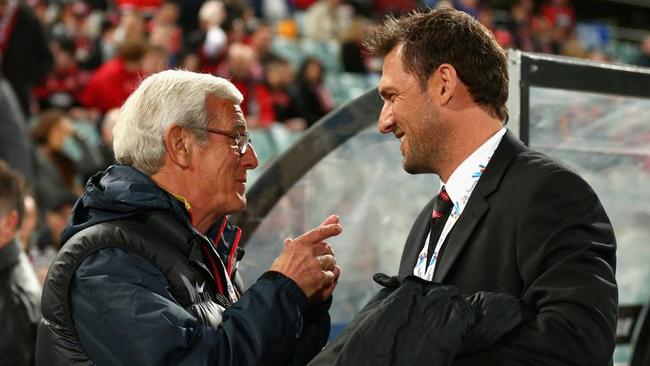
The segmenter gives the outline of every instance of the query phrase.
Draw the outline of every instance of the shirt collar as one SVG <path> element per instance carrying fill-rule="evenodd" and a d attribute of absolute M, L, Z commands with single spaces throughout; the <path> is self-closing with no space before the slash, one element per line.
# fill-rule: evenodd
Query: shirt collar
<path fill-rule="evenodd" d="M 489 139 L 485 142 L 458 166 L 451 175 L 446 183 L 442 182 L 451 199 L 455 204 L 462 201 L 462 198 L 472 191 L 474 186 L 490 159 L 493 153 L 500 142 L 506 131 L 505 127 L 498 131 Z"/>

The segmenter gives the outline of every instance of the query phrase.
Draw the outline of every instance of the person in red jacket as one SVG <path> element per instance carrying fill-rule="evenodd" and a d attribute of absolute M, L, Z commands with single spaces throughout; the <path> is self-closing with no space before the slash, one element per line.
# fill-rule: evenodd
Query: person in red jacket
<path fill-rule="evenodd" d="M 241 105 L 241 109 L 247 120 L 250 127 L 255 128 L 265 128 L 269 127 L 276 121 L 276 117 L 273 105 L 273 100 L 269 90 L 262 80 L 258 80 L 253 74 L 253 65 L 257 62 L 254 51 L 250 46 L 240 43 L 234 43 L 229 47 L 226 61 L 219 67 L 218 74 L 229 79 L 242 94 L 244 99 Z"/>
<path fill-rule="evenodd" d="M 147 51 L 148 46 L 144 40 L 126 40 L 118 49 L 118 56 L 104 63 L 91 77 L 84 91 L 81 96 L 81 101 L 84 106 L 97 109 L 104 113 L 113 108 L 120 107 L 122 104 L 137 86 L 140 80 L 140 76 L 142 61 Z"/>

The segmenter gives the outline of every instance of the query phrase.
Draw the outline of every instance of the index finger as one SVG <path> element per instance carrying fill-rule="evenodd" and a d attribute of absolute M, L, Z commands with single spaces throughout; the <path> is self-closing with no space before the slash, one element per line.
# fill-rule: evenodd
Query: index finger
<path fill-rule="evenodd" d="M 342 231 L 342 226 L 339 224 L 331 224 L 329 225 L 323 225 L 310 230 L 294 239 L 294 241 L 298 241 L 302 242 L 313 243 L 324 241 L 324 240 L 333 236 L 339 235 Z"/>
<path fill-rule="evenodd" d="M 340 221 L 339 216 L 334 214 L 329 216 L 318 226 L 321 226 L 333 224 L 338 224 Z"/>

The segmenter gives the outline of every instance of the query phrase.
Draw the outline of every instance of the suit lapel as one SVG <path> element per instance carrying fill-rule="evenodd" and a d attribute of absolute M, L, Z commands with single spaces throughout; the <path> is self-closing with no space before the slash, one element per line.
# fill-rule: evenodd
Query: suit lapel
<path fill-rule="evenodd" d="M 526 148 L 510 131 L 507 131 L 500 143 L 477 184 L 463 212 L 453 228 L 447 241 L 443 256 L 437 266 L 433 279 L 434 282 L 443 282 L 446 276 L 449 272 L 470 238 L 477 225 L 485 214 L 489 211 L 490 206 L 487 199 L 498 187 L 509 165 L 517 153 Z"/>
<path fill-rule="evenodd" d="M 489 205 L 482 195 L 477 195 L 475 189 L 463 212 L 451 231 L 450 236 L 446 241 L 444 253 L 437 265 L 434 274 L 432 281 L 436 282 L 442 282 L 460 254 L 463 248 L 468 241 L 477 224 L 489 209 Z"/>

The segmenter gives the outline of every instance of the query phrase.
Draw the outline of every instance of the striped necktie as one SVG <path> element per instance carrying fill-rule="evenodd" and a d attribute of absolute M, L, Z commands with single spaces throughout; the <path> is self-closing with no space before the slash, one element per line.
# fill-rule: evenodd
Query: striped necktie
<path fill-rule="evenodd" d="M 443 186 L 440 192 L 435 199 L 432 214 L 431 231 L 430 231 L 428 248 L 427 253 L 427 265 L 430 263 L 431 257 L 436 247 L 439 238 L 451 211 L 453 203 L 444 186 Z"/>

